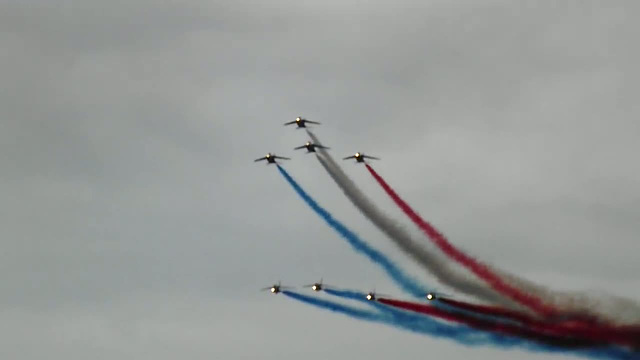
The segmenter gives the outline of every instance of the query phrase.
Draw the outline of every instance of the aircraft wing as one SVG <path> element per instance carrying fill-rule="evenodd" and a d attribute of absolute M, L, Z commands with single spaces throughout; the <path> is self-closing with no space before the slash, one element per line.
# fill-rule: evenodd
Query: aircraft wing
<path fill-rule="evenodd" d="M 380 160 L 380 158 L 375 157 L 367 155 L 362 155 L 363 157 L 364 158 L 378 160 Z"/>
<path fill-rule="evenodd" d="M 268 286 L 270 287 L 266 287 L 259 290 L 261 291 L 266 291 L 271 289 L 272 287 L 273 286 Z"/>
<path fill-rule="evenodd" d="M 307 123 L 316 124 L 320 124 L 320 122 L 313 121 L 307 120 L 306 121 Z"/>
<path fill-rule="evenodd" d="M 306 146 L 307 145 L 303 145 L 301 146 L 295 147 L 294 150 L 299 149 L 305 148 Z"/>
<path fill-rule="evenodd" d="M 329 149 L 331 148 L 318 144 L 314 145 L 319 148 L 325 149 Z"/>
<path fill-rule="evenodd" d="M 290 158 L 279 156 L 274 156 L 276 155 L 272 156 L 276 159 L 279 159 L 290 160 Z"/>
<path fill-rule="evenodd" d="M 253 161 L 255 162 L 263 160 L 266 160 L 267 159 L 266 155 L 265 157 L 260 158 Z"/>
<path fill-rule="evenodd" d="M 295 121 L 291 121 L 283 124 L 286 125 L 284 126 L 294 124 L 297 122 Z"/>
<path fill-rule="evenodd" d="M 355 158 L 355 155 L 351 155 L 353 156 L 349 156 L 342 159 L 345 160 Z"/>

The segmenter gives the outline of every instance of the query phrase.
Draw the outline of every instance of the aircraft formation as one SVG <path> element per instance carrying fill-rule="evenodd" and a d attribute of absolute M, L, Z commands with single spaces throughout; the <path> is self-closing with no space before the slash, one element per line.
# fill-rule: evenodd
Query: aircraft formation
<path fill-rule="evenodd" d="M 323 149 L 328 150 L 330 148 L 323 145 L 314 143 L 308 140 L 305 144 L 294 148 L 296 150 L 306 148 L 308 153 L 315 153 L 317 149 Z M 254 160 L 254 162 L 262 161 L 263 160 L 267 160 L 267 164 L 277 164 L 277 159 L 286 160 L 290 160 L 290 158 L 278 156 L 276 154 L 269 152 L 263 157 Z M 294 121 L 291 121 L 284 124 L 285 126 L 294 124 L 298 124 L 296 129 L 303 128 L 307 128 L 306 123 L 319 125 L 321 123 L 317 122 L 308 120 L 301 117 L 297 117 Z M 355 159 L 358 163 L 363 163 L 365 159 L 381 160 L 379 158 L 371 156 L 366 155 L 360 152 L 356 152 L 355 154 L 344 158 L 344 160 L 351 159 Z"/>
<path fill-rule="evenodd" d="M 326 146 L 308 141 L 305 144 L 294 148 L 294 150 L 307 149 L 307 153 L 315 153 L 317 149 L 323 149 L 327 150 L 331 148 Z M 299 116 L 294 120 L 283 124 L 286 126 L 295 124 L 297 125 L 296 129 L 303 128 L 307 128 L 306 123 L 311 124 L 320 125 L 320 122 L 312 121 Z M 291 158 L 279 156 L 270 152 L 263 157 L 253 161 L 256 162 L 264 160 L 267 160 L 267 165 L 272 164 L 278 164 L 277 159 L 288 160 Z M 344 158 L 343 160 L 352 159 L 356 159 L 356 162 L 363 163 L 365 159 L 381 160 L 379 158 L 366 155 L 360 152 L 356 152 L 355 154 Z M 276 294 L 280 293 L 282 290 L 294 287 L 282 287 L 279 281 L 277 284 L 261 289 L 263 291 L 270 290 L 271 293 Z M 310 288 L 314 291 L 321 291 L 327 286 L 322 284 L 322 279 L 318 282 L 303 286 L 305 288 Z M 375 300 L 375 292 L 369 292 L 363 296 L 368 300 Z M 428 300 L 435 299 L 434 295 L 430 293 L 425 295 Z"/>
<path fill-rule="evenodd" d="M 280 282 L 260 290 L 284 295 L 301 302 L 358 319 L 384 323 L 397 328 L 432 336 L 448 338 L 464 345 L 490 345 L 505 348 L 516 346 L 529 350 L 564 353 L 570 351 L 576 355 L 602 359 L 640 359 L 640 306 L 627 299 L 620 300 L 619 304 L 628 308 L 624 317 L 603 306 L 595 306 L 601 299 L 588 293 L 554 291 L 545 289 L 515 275 L 495 272 L 492 267 L 460 250 L 406 203 L 367 161 L 381 159 L 361 152 L 341 158 L 362 163 L 375 180 L 402 211 L 442 253 L 436 253 L 420 244 L 418 239 L 394 224 L 394 220 L 377 208 L 346 174 L 328 152 L 330 148 L 322 144 L 307 125 L 321 123 L 300 117 L 283 125 L 296 125 L 296 129 L 304 128 L 311 140 L 293 150 L 306 149 L 306 154 L 313 153 L 353 205 L 393 242 L 401 250 L 445 285 L 452 287 L 455 291 L 476 298 L 475 302 L 456 299 L 452 296 L 435 290 L 405 273 L 400 266 L 382 252 L 374 248 L 334 217 L 306 192 L 282 166 L 278 160 L 291 160 L 270 152 L 265 156 L 254 160 L 276 165 L 280 173 L 305 203 L 349 244 L 352 249 L 383 269 L 398 287 L 417 300 L 413 301 L 400 300 L 374 291 L 365 292 L 343 289 L 322 283 L 324 279 L 301 287 L 344 299 L 357 300 L 374 306 L 371 312 L 332 301 L 315 298 L 296 292 L 294 286 L 281 286 Z M 454 262 L 476 276 L 471 278 L 450 269 Z M 635 318 L 629 319 L 628 314 L 635 314 Z"/>

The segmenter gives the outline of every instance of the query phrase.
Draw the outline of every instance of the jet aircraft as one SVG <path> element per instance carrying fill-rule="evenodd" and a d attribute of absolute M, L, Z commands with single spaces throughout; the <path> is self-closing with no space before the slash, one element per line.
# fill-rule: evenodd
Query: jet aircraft
<path fill-rule="evenodd" d="M 328 149 L 330 148 L 319 144 L 315 144 L 308 141 L 304 145 L 300 146 L 294 148 L 294 150 L 305 148 L 307 149 L 307 153 L 316 152 L 316 148 Z"/>
<path fill-rule="evenodd" d="M 314 291 L 320 291 L 324 289 L 323 280 L 321 277 L 320 282 L 316 282 L 316 283 L 303 286 L 305 288 L 310 288 Z"/>
<path fill-rule="evenodd" d="M 380 160 L 379 158 L 366 155 L 365 154 L 360 152 L 356 152 L 354 155 L 343 158 L 343 160 L 352 159 L 352 158 L 356 160 L 358 162 L 364 162 L 366 158 L 367 159 Z"/>
<path fill-rule="evenodd" d="M 280 280 L 278 283 L 271 286 L 260 289 L 260 291 L 265 291 L 269 290 L 271 293 L 276 294 L 277 294 L 283 290 L 293 289 L 292 288 L 294 287 L 285 286 L 281 286 Z"/>
<path fill-rule="evenodd" d="M 262 161 L 263 160 L 267 160 L 267 164 L 277 163 L 276 161 L 277 159 L 290 160 L 290 158 L 278 156 L 274 154 L 270 153 L 267 154 L 267 155 L 261 158 L 254 160 L 254 162 Z"/>
<path fill-rule="evenodd" d="M 426 294 L 426 299 L 430 301 L 432 301 L 441 298 L 449 297 L 449 295 L 437 292 L 430 292 Z"/>
<path fill-rule="evenodd" d="M 308 127 L 305 125 L 308 123 L 313 124 L 317 124 L 319 125 L 321 123 L 317 122 L 308 120 L 301 117 L 297 117 L 294 121 L 291 121 L 284 124 L 285 126 L 293 124 L 297 124 L 297 128 L 304 128 Z"/>
<path fill-rule="evenodd" d="M 374 290 L 367 293 L 365 297 L 366 297 L 367 300 L 372 301 L 376 300 L 377 298 L 376 292 L 375 289 Z M 384 297 L 392 297 L 389 295 L 383 294 L 379 294 L 377 295 L 381 295 Z"/>

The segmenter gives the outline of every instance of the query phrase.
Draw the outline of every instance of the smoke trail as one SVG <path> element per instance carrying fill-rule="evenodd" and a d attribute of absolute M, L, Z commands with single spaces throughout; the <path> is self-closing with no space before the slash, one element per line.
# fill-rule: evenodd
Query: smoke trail
<path fill-rule="evenodd" d="M 285 169 L 278 165 L 277 167 L 279 171 L 300 197 L 321 217 L 326 221 L 326 223 L 339 233 L 355 250 L 366 256 L 373 262 L 381 266 L 390 277 L 406 291 L 410 294 L 419 298 L 425 296 L 428 291 L 415 280 L 406 274 L 387 257 L 376 249 L 370 246 L 335 218 L 304 191 L 300 185 L 291 177 Z"/>
<path fill-rule="evenodd" d="M 349 199 L 376 227 L 387 235 L 398 247 L 437 277 L 443 283 L 455 288 L 459 291 L 488 301 L 505 305 L 510 307 L 519 308 L 518 304 L 509 299 L 504 297 L 477 280 L 456 272 L 450 267 L 450 263 L 444 260 L 437 254 L 419 245 L 404 228 L 400 227 L 396 222 L 381 211 L 366 197 L 325 150 L 318 147 L 316 155 L 321 164 Z M 315 135 L 307 129 L 307 133 L 312 139 L 314 143 L 321 143 Z"/>
<path fill-rule="evenodd" d="M 331 295 L 340 297 L 353 300 L 357 300 L 360 301 L 365 299 L 365 294 L 360 293 L 360 292 L 350 290 L 346 290 L 330 289 L 328 288 L 323 290 L 327 293 Z"/>
<path fill-rule="evenodd" d="M 490 331 L 512 336 L 518 336 L 530 340 L 532 340 L 551 345 L 570 347 L 592 345 L 592 342 L 571 342 L 564 339 L 560 339 L 529 331 L 527 329 L 515 324 L 506 324 L 495 321 L 487 317 L 483 318 L 479 318 L 469 314 L 463 314 L 459 312 L 449 311 L 443 309 L 439 309 L 431 305 L 402 302 L 383 298 L 378 301 L 383 304 L 425 314 L 449 321 L 453 321 L 467 325 L 481 330 Z M 373 304 L 376 301 L 367 300 L 364 294 L 356 291 L 348 290 L 324 289 L 328 294 L 344 298 Z M 407 306 L 406 304 L 417 307 L 419 310 Z M 382 307 L 388 309 L 392 307 Z"/>
<path fill-rule="evenodd" d="M 444 303 L 457 309 L 470 311 L 476 313 L 489 315 L 495 318 L 504 318 L 520 322 L 529 320 L 532 318 L 526 314 L 512 310 L 495 306 L 475 304 L 470 303 L 447 298 L 441 298 L 436 301 Z"/>
<path fill-rule="evenodd" d="M 628 351 L 612 348 L 601 348 L 573 349 L 568 347 L 583 345 L 571 342 L 565 339 L 555 339 L 531 332 L 524 329 L 512 326 L 506 328 L 512 332 L 502 331 L 502 334 L 482 331 L 478 328 L 474 329 L 467 326 L 455 326 L 430 319 L 429 316 L 435 316 L 443 311 L 431 306 L 434 311 L 434 314 L 416 314 L 403 310 L 395 310 L 393 306 L 384 305 L 375 301 L 366 300 L 365 294 L 356 291 L 348 290 L 324 289 L 328 294 L 352 300 L 360 301 L 380 310 L 381 321 L 403 329 L 438 337 L 451 338 L 464 345 L 495 345 L 503 348 L 522 347 L 532 351 L 556 352 L 572 354 L 601 359 L 634 359 Z M 306 301 L 316 304 L 320 302 L 329 303 L 318 306 L 325 307 L 331 306 L 349 307 L 332 302 L 325 301 L 310 297 L 306 297 Z M 473 325 L 484 324 L 485 330 L 496 331 L 496 324 L 489 322 L 481 322 L 472 318 Z M 358 311 L 363 311 L 359 309 L 349 308 Z"/>
<path fill-rule="evenodd" d="M 465 323 L 476 328 L 521 336 L 542 342 L 564 346 L 581 346 L 593 344 L 604 344 L 608 343 L 632 347 L 640 347 L 640 339 L 634 337 L 629 334 L 620 333 L 608 328 L 581 324 L 549 323 L 532 318 L 520 317 L 520 323 L 510 323 L 498 322 L 485 318 L 480 318 L 457 312 L 452 312 L 429 305 L 389 299 L 379 299 L 380 302 L 388 305 L 431 315 L 448 320 Z"/>
<path fill-rule="evenodd" d="M 576 321 L 561 321 L 543 322 L 539 320 L 518 312 L 493 306 L 472 304 L 451 299 L 442 298 L 438 300 L 454 308 L 463 309 L 467 310 L 471 312 L 490 315 L 495 318 L 506 318 L 520 323 L 530 328 L 537 327 L 547 332 L 563 336 L 569 336 L 580 337 L 596 341 L 606 341 L 612 343 L 640 348 L 640 332 L 636 329 L 625 327 L 613 326 L 602 324 L 587 323 Z"/>
<path fill-rule="evenodd" d="M 336 312 L 344 314 L 357 319 L 379 322 L 385 322 L 383 315 L 375 312 L 363 310 L 347 306 L 341 304 L 320 299 L 308 296 L 291 291 L 282 291 L 282 294 L 303 302 Z"/>
<path fill-rule="evenodd" d="M 468 269 L 491 285 L 492 288 L 535 311 L 546 316 L 552 315 L 556 310 L 542 302 L 541 298 L 523 292 L 507 283 L 494 273 L 490 268 L 456 248 L 446 238 L 446 237 L 416 213 L 388 184 L 370 165 L 365 164 L 366 168 L 379 184 L 396 204 L 425 234 L 429 238 L 447 255 L 454 260 Z"/>
<path fill-rule="evenodd" d="M 408 205 L 370 165 L 365 164 L 366 168 L 379 184 L 396 204 L 443 252 L 472 271 L 491 285 L 496 290 L 540 313 L 548 315 L 554 312 L 573 312 L 579 318 L 589 318 L 591 314 L 612 320 L 636 322 L 640 314 L 640 305 L 629 300 L 610 296 L 602 296 L 597 300 L 585 294 L 578 293 L 558 292 L 492 268 L 465 254 L 460 250 L 456 248 L 434 227 L 426 221 Z M 621 309 L 625 310 L 623 315 L 619 313 Z M 546 298 L 546 304 L 541 300 Z M 635 320 L 629 314 L 635 315 Z M 610 306 L 604 306 L 608 302 Z"/>
<path fill-rule="evenodd" d="M 459 326 L 446 324 L 435 321 L 423 316 L 418 317 L 405 312 L 399 311 L 388 308 L 378 312 L 364 310 L 334 302 L 320 299 L 304 295 L 290 291 L 283 291 L 282 293 L 297 300 L 322 308 L 358 319 L 371 321 L 385 324 L 413 332 L 429 335 L 435 337 L 448 338 L 466 346 L 477 345 L 498 345 L 507 348 L 524 342 L 520 339 L 512 338 L 492 334 L 488 334 L 463 326 Z M 370 304 L 377 307 L 374 301 Z"/>
<path fill-rule="evenodd" d="M 431 301 L 431 305 L 439 308 L 444 311 L 461 314 L 494 322 L 501 322 L 508 321 L 514 324 L 518 323 L 520 319 L 531 320 L 531 318 L 521 313 L 500 308 L 474 304 L 458 301 L 454 301 L 451 305 L 442 298 L 440 298 L 436 301 Z M 325 292 L 331 295 L 358 301 L 368 301 L 363 293 L 356 291 L 340 289 L 324 288 Z M 496 309 L 494 312 L 487 309 Z M 391 309 L 388 307 L 382 307 L 385 309 Z M 513 316 L 506 316 L 506 314 L 512 315 Z M 515 316 L 520 314 L 519 318 Z"/>
<path fill-rule="evenodd" d="M 640 355 L 636 346 L 635 350 L 627 350 L 611 346 L 605 347 L 606 344 L 601 341 L 595 343 L 591 340 L 578 338 L 581 334 L 568 333 L 564 336 L 570 336 L 571 338 L 563 337 L 559 337 L 554 334 L 545 333 L 544 329 L 534 324 L 529 324 L 525 327 L 521 327 L 502 323 L 493 323 L 444 312 L 442 310 L 429 305 L 414 303 L 392 299 L 380 298 L 377 301 L 383 304 L 405 310 L 433 316 L 460 323 L 464 323 L 475 328 L 500 333 L 514 335 L 541 342 L 546 344 L 564 347 L 584 347 L 587 345 L 594 345 L 598 347 L 578 350 L 583 355 L 591 357 L 602 358 L 637 359 Z"/>
<path fill-rule="evenodd" d="M 579 344 L 571 344 L 571 342 L 561 341 L 557 341 L 551 338 L 551 341 L 544 341 L 545 337 L 539 338 L 539 334 L 532 334 L 528 340 L 526 336 L 510 335 L 506 337 L 507 331 L 500 332 L 486 332 L 478 333 L 489 337 L 491 344 L 495 345 L 501 348 L 508 348 L 519 347 L 534 352 L 540 352 L 559 353 L 579 356 L 597 359 L 625 359 L 623 360 L 637 359 L 637 352 L 633 353 L 627 350 L 614 347 L 580 347 Z M 365 301 L 372 306 L 384 312 L 390 312 L 398 322 L 419 323 L 425 321 L 434 322 L 429 315 L 423 314 L 413 314 L 404 310 L 394 310 L 392 306 L 385 305 L 376 301 L 371 301 L 363 300 L 360 296 L 360 301 Z M 468 328 L 472 331 L 480 331 L 480 329 Z M 489 321 L 487 328 L 491 323 Z"/>
<path fill-rule="evenodd" d="M 560 334 L 569 332 L 575 335 L 582 333 L 582 336 L 592 339 L 602 339 L 620 344 L 625 344 L 640 347 L 640 327 L 628 326 L 613 326 L 606 324 L 591 323 L 584 321 L 577 321 L 568 316 L 563 319 L 561 318 L 547 323 L 545 325 L 554 326 Z M 447 298 L 439 298 L 438 301 L 456 309 L 465 310 L 475 313 L 484 314 L 488 315 L 495 319 L 508 319 L 525 324 L 539 323 L 539 320 L 520 312 L 494 306 L 474 304 Z"/>

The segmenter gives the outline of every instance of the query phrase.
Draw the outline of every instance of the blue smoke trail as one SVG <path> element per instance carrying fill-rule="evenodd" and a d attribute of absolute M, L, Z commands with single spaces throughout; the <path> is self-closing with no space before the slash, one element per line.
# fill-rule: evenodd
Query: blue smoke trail
<path fill-rule="evenodd" d="M 457 341 L 466 345 L 473 345 L 486 344 L 490 343 L 487 338 L 477 331 L 466 327 L 458 326 L 451 326 L 424 318 L 428 321 L 412 322 L 407 321 L 399 322 L 388 312 L 369 311 L 352 307 L 338 303 L 309 296 L 290 291 L 282 291 L 282 293 L 299 301 L 358 319 L 382 323 L 406 330 L 418 333 L 441 337 L 450 337 Z"/>
<path fill-rule="evenodd" d="M 283 294 L 300 301 L 336 312 L 340 313 L 359 319 L 372 321 L 383 322 L 384 315 L 371 311 L 363 310 L 333 302 L 301 294 L 291 291 L 286 290 L 281 292 Z"/>
<path fill-rule="evenodd" d="M 393 325 L 405 329 L 410 329 L 430 335 L 451 338 L 465 345 L 475 345 L 490 344 L 505 348 L 511 348 L 517 346 L 523 347 L 529 350 L 541 352 L 556 352 L 565 353 L 600 359 L 640 359 L 640 354 L 613 347 L 605 347 L 582 349 L 570 349 L 537 343 L 521 338 L 486 332 L 469 327 L 465 325 L 457 326 L 446 325 L 430 318 L 425 314 L 415 313 L 399 309 L 366 299 L 366 294 L 351 290 L 324 289 L 325 292 L 331 295 L 365 303 L 377 309 L 382 313 L 387 313 L 392 319 Z M 470 343 L 469 339 L 475 340 Z"/>
<path fill-rule="evenodd" d="M 398 309 L 378 303 L 377 301 L 371 301 L 366 299 L 366 294 L 357 291 L 340 289 L 341 290 L 336 289 L 324 288 L 324 291 L 329 294 L 334 296 L 357 301 L 362 302 L 377 308 L 379 310 L 390 314 L 396 317 L 402 318 L 406 318 L 406 315 L 410 315 L 414 317 L 418 317 L 423 318 L 427 316 L 425 315 L 416 313 L 414 314 L 408 312 L 404 310 Z"/>
<path fill-rule="evenodd" d="M 357 291 L 347 290 L 343 290 L 324 288 L 325 292 L 332 295 L 349 299 L 361 301 L 362 300 L 366 300 L 365 295 Z"/>
<path fill-rule="evenodd" d="M 368 302 L 361 293 L 358 300 L 364 301 L 390 314 L 383 320 L 366 319 L 368 320 L 382 322 L 412 331 L 432 335 L 452 338 L 461 343 L 466 345 L 485 344 L 489 343 L 503 347 L 511 347 L 519 345 L 538 351 L 570 351 L 566 349 L 553 348 L 524 340 L 491 333 L 487 333 L 464 326 L 454 327 L 445 325 L 421 315 L 411 314 L 401 310 L 393 309 L 376 302 Z M 372 261 L 382 266 L 389 276 L 406 291 L 416 297 L 421 298 L 428 292 L 412 278 L 407 275 L 384 255 L 367 244 L 314 201 L 281 166 L 277 165 L 279 171 L 304 201 L 332 227 L 350 243 L 355 250 L 367 256 Z M 633 359 L 635 355 L 621 349 L 613 348 L 599 348 L 576 351 L 572 353 L 580 353 L 585 356 L 601 359 Z M 297 294 L 299 300 L 305 301 L 315 305 L 327 308 L 327 303 L 316 303 L 320 300 Z M 435 302 L 434 306 L 445 307 L 454 311 L 461 311 L 450 307 L 445 304 Z M 332 309 L 349 315 L 342 306 L 340 310 Z M 364 314 L 355 315 L 350 315 L 363 319 Z M 335 303 L 328 302 L 332 307 Z M 356 296 L 357 292 L 349 295 Z M 635 359 L 639 359 L 636 352 Z M 489 337 L 479 336 L 484 334 Z"/>
<path fill-rule="evenodd" d="M 471 316 L 478 319 L 488 320 L 496 322 L 515 324 L 520 324 L 516 321 L 497 317 L 489 315 L 481 314 L 468 310 L 460 309 L 445 303 L 441 303 L 436 300 L 431 305 L 446 311 Z M 325 288 L 324 291 L 332 295 L 348 299 L 364 302 L 370 302 L 366 299 L 366 295 L 358 291 L 339 289 Z M 387 310 L 393 312 L 400 311 L 404 313 L 404 311 L 396 309 L 380 304 L 382 310 Z"/>
<path fill-rule="evenodd" d="M 365 255 L 372 261 L 382 267 L 390 277 L 406 291 L 412 295 L 421 298 L 430 290 L 425 290 L 425 286 L 420 286 L 418 282 L 407 275 L 388 258 L 383 254 L 370 246 L 335 218 L 304 191 L 298 183 L 279 165 L 277 165 L 278 170 L 304 201 L 333 228 L 344 238 L 348 241 L 351 246 L 357 251 Z"/>
<path fill-rule="evenodd" d="M 453 338 L 462 335 L 476 335 L 481 333 L 486 336 L 493 337 L 495 341 L 502 342 L 502 345 L 510 346 L 517 345 L 513 340 L 519 343 L 519 340 L 504 336 L 505 335 L 488 334 L 464 325 L 456 325 L 458 326 L 447 325 L 432 319 L 427 315 L 418 313 L 414 313 L 404 310 L 395 308 L 381 304 L 376 301 L 371 301 L 366 299 L 366 294 L 357 291 L 340 289 L 331 289 L 325 288 L 324 291 L 331 295 L 347 299 L 354 300 L 367 304 L 391 316 L 397 321 L 403 324 L 414 324 L 415 327 L 418 322 L 421 329 L 439 333 L 437 336 L 451 337 Z M 433 333 L 429 332 L 430 335 L 437 335 Z"/>

